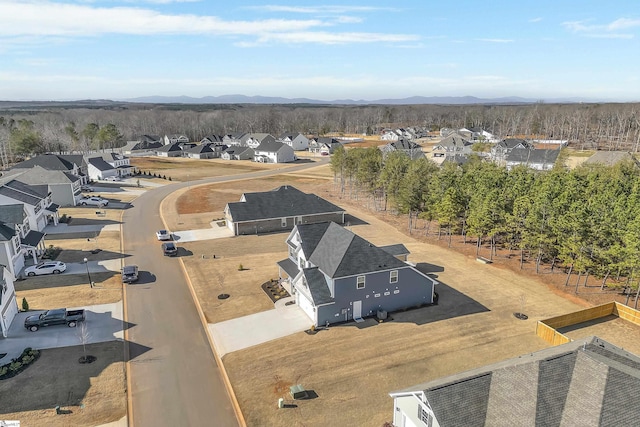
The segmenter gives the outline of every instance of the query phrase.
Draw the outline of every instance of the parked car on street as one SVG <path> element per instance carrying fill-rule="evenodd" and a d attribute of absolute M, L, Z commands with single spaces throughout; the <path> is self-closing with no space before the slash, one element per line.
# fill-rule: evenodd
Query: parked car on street
<path fill-rule="evenodd" d="M 84 184 L 86 185 L 81 185 L 81 191 L 88 192 L 92 192 L 94 191 L 92 187 L 88 185 Z"/>
<path fill-rule="evenodd" d="M 127 265 L 122 268 L 122 279 L 123 283 L 132 283 L 137 281 L 138 279 L 138 275 L 139 271 L 137 265 Z"/>
<path fill-rule="evenodd" d="M 118 176 L 110 176 L 103 179 L 106 181 L 113 181 L 111 182 L 121 181 L 121 178 Z"/>
<path fill-rule="evenodd" d="M 62 262 L 58 261 L 50 261 L 48 262 L 43 262 L 26 268 L 24 273 L 28 276 L 32 276 L 50 274 L 58 274 L 64 272 L 66 269 L 66 264 Z"/>
<path fill-rule="evenodd" d="M 107 206 L 109 202 L 107 201 L 109 200 L 96 196 L 93 196 L 89 197 L 84 197 L 80 199 L 79 204 L 84 206 L 88 205 L 95 206 Z"/>
<path fill-rule="evenodd" d="M 161 241 L 171 240 L 171 233 L 167 230 L 163 229 L 156 232 L 157 239 Z"/>
<path fill-rule="evenodd" d="M 163 252 L 165 256 L 170 256 L 172 257 L 177 255 L 178 251 L 178 249 L 176 245 L 172 242 L 166 242 L 162 244 L 162 246 Z"/>
<path fill-rule="evenodd" d="M 68 310 L 64 308 L 59 309 L 49 310 L 37 315 L 32 315 L 27 317 L 24 322 L 25 328 L 33 332 L 37 331 L 41 327 L 57 325 L 66 325 L 69 327 L 76 327 L 77 323 L 85 320 L 85 309 L 73 310 Z"/>

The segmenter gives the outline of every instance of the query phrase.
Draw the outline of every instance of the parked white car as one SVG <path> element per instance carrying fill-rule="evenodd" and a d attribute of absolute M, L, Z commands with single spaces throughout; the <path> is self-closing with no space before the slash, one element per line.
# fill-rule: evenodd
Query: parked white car
<path fill-rule="evenodd" d="M 167 230 L 164 229 L 157 231 L 156 234 L 158 240 L 163 241 L 171 240 L 171 233 Z"/>
<path fill-rule="evenodd" d="M 32 276 L 50 274 L 58 274 L 64 272 L 66 269 L 66 264 L 62 262 L 58 261 L 51 261 L 49 262 L 43 262 L 26 268 L 24 273 L 28 276 Z"/>
<path fill-rule="evenodd" d="M 121 178 L 118 176 L 111 176 L 103 178 L 105 179 L 103 180 L 107 181 L 111 181 L 115 182 L 117 181 L 121 181 Z"/>
<path fill-rule="evenodd" d="M 93 196 L 91 197 L 84 197 L 80 199 L 79 204 L 84 206 L 88 205 L 95 206 L 107 206 L 109 201 L 105 199 L 97 196 Z"/>

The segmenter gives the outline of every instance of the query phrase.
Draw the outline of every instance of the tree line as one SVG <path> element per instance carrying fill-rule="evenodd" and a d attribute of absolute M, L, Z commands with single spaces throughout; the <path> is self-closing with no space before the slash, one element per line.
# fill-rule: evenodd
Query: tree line
<path fill-rule="evenodd" d="M 622 162 L 614 166 L 581 166 L 572 170 L 565 169 L 560 163 L 551 171 L 541 172 L 520 166 L 510 170 L 475 156 L 462 166 L 446 162 L 440 167 L 426 158 L 411 160 L 402 152 L 393 152 L 385 156 L 376 148 L 338 149 L 331 158 L 331 167 L 341 192 L 350 197 L 367 199 L 379 210 L 388 210 L 407 215 L 409 230 L 414 230 L 417 218 L 426 220 L 426 231 L 451 240 L 454 234 L 476 242 L 476 254 L 492 259 L 498 248 L 519 251 L 521 269 L 526 259 L 535 260 L 536 273 L 540 272 L 541 263 L 550 264 L 552 270 L 563 266 L 567 272 L 566 286 L 573 274 L 577 274 L 576 287 L 583 278 L 585 285 L 590 274 L 600 278 L 603 290 L 611 278 L 624 279 L 626 289 L 640 289 L 640 169 L 634 161 Z"/>
<path fill-rule="evenodd" d="M 442 128 L 480 127 L 491 132 L 500 138 L 520 136 L 566 140 L 580 149 L 625 150 L 635 152 L 640 151 L 640 104 L 547 104 L 543 103 L 516 105 L 312 105 L 258 105 L 248 104 L 210 105 L 148 104 L 121 103 L 93 108 L 66 106 L 17 105 L 12 107 L 3 103 L 0 112 L 0 153 L 27 155 L 53 151 L 78 151 L 122 146 L 127 140 L 135 140 L 142 135 L 184 134 L 192 141 L 200 141 L 205 135 L 243 132 L 264 132 L 277 136 L 287 131 L 321 136 L 331 133 L 378 135 L 383 128 L 414 127 L 436 131 Z"/>

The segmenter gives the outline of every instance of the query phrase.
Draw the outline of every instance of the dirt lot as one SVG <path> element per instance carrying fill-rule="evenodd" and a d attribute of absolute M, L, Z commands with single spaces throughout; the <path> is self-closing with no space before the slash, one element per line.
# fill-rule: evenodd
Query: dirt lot
<path fill-rule="evenodd" d="M 391 322 L 379 324 L 370 319 L 363 325 L 348 324 L 329 328 L 314 335 L 299 334 L 226 355 L 224 361 L 248 425 L 324 426 L 328 424 L 357 425 L 364 419 L 371 420 L 370 425 L 379 425 L 391 419 L 391 401 L 387 392 L 547 347 L 546 343 L 535 336 L 535 320 L 577 310 L 589 305 L 586 301 L 564 293 L 540 280 L 563 275 L 523 275 L 501 264 L 483 265 L 477 262 L 473 253 L 462 253 L 434 244 L 414 239 L 420 232 L 411 237 L 404 232 L 406 219 L 389 215 L 379 217 L 363 209 L 365 202 L 338 198 L 329 179 L 312 179 L 313 171 L 302 178 L 277 176 L 269 180 L 247 181 L 199 187 L 175 196 L 177 209 L 171 210 L 172 203 L 166 204 L 170 224 L 188 227 L 190 205 L 197 199 L 198 211 L 205 211 L 204 200 L 212 211 L 219 212 L 227 201 L 237 201 L 242 191 L 264 191 L 285 183 L 323 196 L 344 207 L 354 216 L 350 229 L 378 245 L 403 242 L 413 254 L 409 258 L 425 271 L 438 276 L 440 305 L 394 314 Z M 277 276 L 277 261 L 286 257 L 285 232 L 267 235 L 235 237 L 205 242 L 186 243 L 185 247 L 195 256 L 183 258 L 209 322 L 213 323 L 272 308 L 272 303 L 259 287 L 264 281 Z M 288 397 L 288 387 L 300 383 L 314 391 L 319 398 L 295 402 L 296 407 L 278 411 L 277 398 Z M 601 328 L 598 335 L 622 346 L 627 338 L 628 327 L 611 322 L 611 328 Z M 513 312 L 524 312 L 530 317 L 525 321 L 515 319 Z M 216 298 L 219 293 L 229 293 L 231 298 L 221 301 Z M 211 219 L 212 212 L 195 214 Z M 239 263 L 249 270 L 238 271 Z"/>
<path fill-rule="evenodd" d="M 82 346 L 43 350 L 39 359 L 16 377 L 0 381 L 0 419 L 11 420 L 20 420 L 22 427 L 39 426 L 87 426 L 104 424 L 121 419 L 126 413 L 125 381 L 123 367 L 123 342 L 113 341 L 104 343 L 86 345 L 86 354 L 96 356 L 97 360 L 90 364 L 80 364 L 77 359 L 84 355 Z M 65 413 L 57 416 L 54 407 L 59 405 Z"/>

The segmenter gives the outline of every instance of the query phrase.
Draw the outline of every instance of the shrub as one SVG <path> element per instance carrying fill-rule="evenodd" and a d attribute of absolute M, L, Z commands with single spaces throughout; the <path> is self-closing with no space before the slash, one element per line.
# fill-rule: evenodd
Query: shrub
<path fill-rule="evenodd" d="M 167 179 L 165 174 L 164 176 L 163 174 L 162 178 L 166 180 Z"/>
<path fill-rule="evenodd" d="M 26 299 L 26 297 L 23 297 L 22 302 L 22 310 L 24 311 L 28 311 L 29 309 L 29 305 Z"/>
<path fill-rule="evenodd" d="M 238 269 L 238 271 L 243 271 L 244 269 L 243 265 L 241 264 L 239 264 Z"/>
<path fill-rule="evenodd" d="M 170 177 L 167 179 L 170 181 L 172 181 L 172 178 Z"/>
<path fill-rule="evenodd" d="M 0 378 L 4 377 L 8 372 L 8 367 L 5 365 L 0 367 Z"/>
<path fill-rule="evenodd" d="M 34 357 L 29 355 L 24 355 L 23 357 L 22 355 L 21 361 L 23 364 L 27 364 L 31 363 L 34 359 Z"/>
<path fill-rule="evenodd" d="M 22 363 L 18 361 L 14 361 L 16 362 L 11 362 L 9 365 L 9 370 L 13 372 L 13 373 L 17 373 L 22 367 Z"/>

